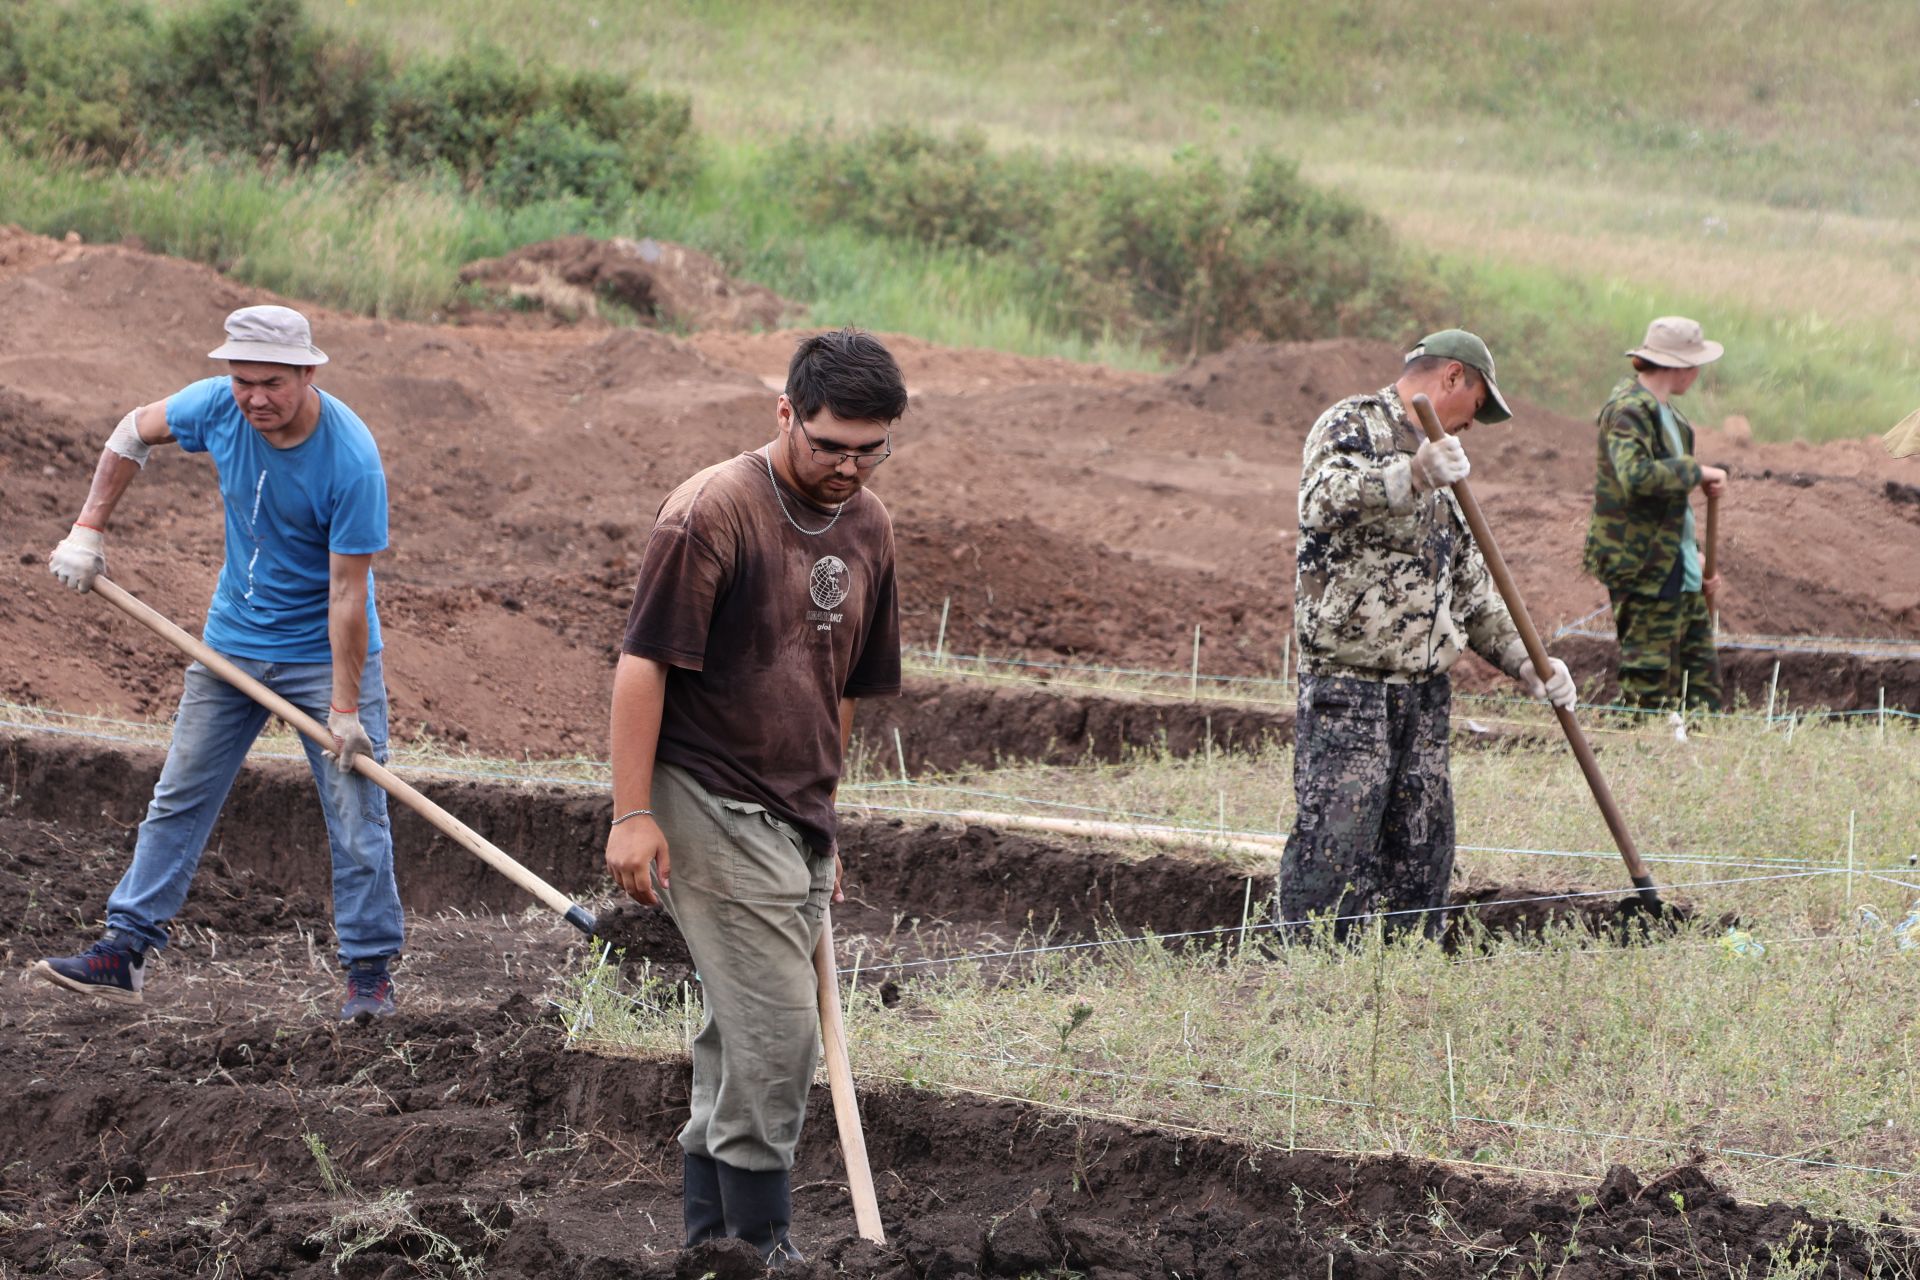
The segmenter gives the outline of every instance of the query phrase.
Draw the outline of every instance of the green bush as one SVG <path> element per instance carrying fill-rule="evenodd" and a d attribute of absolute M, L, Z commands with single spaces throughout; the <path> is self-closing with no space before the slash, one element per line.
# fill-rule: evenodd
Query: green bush
<path fill-rule="evenodd" d="M 485 189 L 511 206 L 558 195 L 579 197 L 598 207 L 689 176 L 694 166 L 691 103 L 683 96 L 649 93 L 620 78 L 592 72 L 557 72 L 516 64 L 497 48 L 481 48 L 445 59 L 421 61 L 402 70 L 389 92 L 382 127 L 383 149 L 395 161 L 406 167 L 446 167 L 472 189 Z"/>
<path fill-rule="evenodd" d="M 385 52 L 323 32 L 310 21 L 300 0 L 207 0 L 198 8 L 184 12 L 167 28 L 152 87 L 155 131 L 172 138 L 244 153 L 279 154 L 297 162 L 332 153 L 358 151 L 370 140 L 381 114 L 384 89 L 391 76 Z"/>
<path fill-rule="evenodd" d="M 1290 162 L 1263 151 L 1242 170 L 1196 149 L 1177 153 L 1169 170 L 1049 157 L 1034 151 L 996 153 L 974 132 L 946 138 L 906 126 L 889 126 L 841 140 L 815 130 L 794 135 L 782 149 L 778 180 L 815 224 L 845 222 L 874 234 L 931 246 L 1010 256 L 1026 265 L 1032 296 L 1080 334 L 1141 333 L 1169 349 L 1189 354 L 1220 348 L 1236 340 L 1297 338 L 1338 333 L 1398 333 L 1411 302 L 1412 278 L 1383 223 L 1352 202 L 1307 185 Z"/>
<path fill-rule="evenodd" d="M 819 223 L 847 221 L 868 232 L 944 248 L 963 247 L 997 251 L 1031 242 L 1044 233 L 1051 212 L 1045 195 L 1046 167 L 1027 154 L 998 155 L 989 151 L 984 136 L 969 130 L 947 139 L 907 125 L 888 125 L 853 140 L 835 141 L 824 130 L 796 134 L 782 151 L 779 172 L 810 218 Z"/>
<path fill-rule="evenodd" d="M 621 146 L 598 137 L 582 125 L 563 116 L 558 110 L 549 107 L 519 125 L 504 141 L 486 176 L 484 190 L 503 205 L 517 207 L 545 200 L 578 198 L 592 209 L 607 212 L 633 196 L 636 188 Z"/>
<path fill-rule="evenodd" d="M 0 127 L 16 144 L 41 152 L 67 151 L 114 160 L 127 156 L 142 140 L 145 95 L 156 50 L 156 31 L 147 8 L 118 0 L 82 0 L 74 5 L 37 4 L 0 1 Z"/>
<path fill-rule="evenodd" d="M 606 210 L 693 173 L 695 150 L 690 104 L 684 96 L 650 93 L 617 76 L 521 64 L 497 48 L 477 48 L 443 58 L 421 58 L 397 67 L 385 49 L 334 34 L 313 23 L 300 0 L 207 0 L 163 24 L 128 0 L 80 0 L 71 6 L 0 0 L 0 127 L 17 144 L 36 154 L 72 153 L 114 162 L 155 147 L 277 160 L 301 167 L 326 157 L 353 157 L 406 171 L 441 171 L 511 207 L 559 198 Z"/>

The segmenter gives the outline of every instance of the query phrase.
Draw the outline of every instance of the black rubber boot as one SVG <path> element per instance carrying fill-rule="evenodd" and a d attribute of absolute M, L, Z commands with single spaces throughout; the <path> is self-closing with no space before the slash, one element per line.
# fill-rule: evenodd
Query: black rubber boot
<path fill-rule="evenodd" d="M 720 1237 L 726 1233 L 719 1162 L 709 1157 L 683 1153 L 683 1215 L 686 1234 L 685 1247 L 689 1247 Z"/>
<path fill-rule="evenodd" d="M 726 1234 L 745 1241 L 757 1249 L 769 1265 L 776 1268 L 801 1261 L 801 1256 L 788 1239 L 791 1211 L 790 1175 L 786 1170 L 749 1171 L 716 1161 L 724 1207 Z"/>

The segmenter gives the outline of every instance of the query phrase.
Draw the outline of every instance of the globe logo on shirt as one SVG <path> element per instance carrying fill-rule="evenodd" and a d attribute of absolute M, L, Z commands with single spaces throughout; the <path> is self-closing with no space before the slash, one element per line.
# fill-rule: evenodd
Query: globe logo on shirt
<path fill-rule="evenodd" d="M 848 596 L 850 585 L 850 573 L 845 562 L 836 556 L 828 555 L 819 559 L 811 569 L 809 581 L 810 594 L 815 604 L 823 610 L 832 610 L 842 603 Z"/>

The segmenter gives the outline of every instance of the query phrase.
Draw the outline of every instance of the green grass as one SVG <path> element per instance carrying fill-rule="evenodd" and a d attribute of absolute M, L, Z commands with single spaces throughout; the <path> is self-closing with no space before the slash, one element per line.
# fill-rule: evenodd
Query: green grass
<path fill-rule="evenodd" d="M 1409 328 L 1458 320 L 1499 335 L 1519 393 L 1584 416 L 1605 392 L 1623 349 L 1656 313 L 1694 313 L 1731 348 L 1700 416 L 1743 413 L 1763 438 L 1831 438 L 1879 430 L 1910 409 L 1919 325 L 1906 285 L 1920 259 L 1920 79 L 1900 52 L 1920 40 L 1920 10 L 1902 0 L 1864 0 L 1835 9 L 1799 3 L 1613 0 L 1573 8 L 1547 0 L 1496 0 L 1464 21 L 1403 0 L 1282 7 L 1227 0 L 1195 6 L 930 0 L 908 6 L 569 0 L 534 7 L 521 0 L 359 0 L 322 15 L 345 28 L 442 53 L 474 38 L 692 93 L 701 129 L 733 146 L 825 121 L 850 128 L 895 121 L 982 129 L 993 141 L 1164 165 L 1181 144 L 1238 152 L 1265 145 L 1302 159 L 1304 176 L 1357 194 L 1464 287 L 1463 315 L 1410 318 Z M 1049 350 L 1048 338 L 982 280 L 969 323 L 988 343 Z M 924 273 L 908 270 L 844 296 L 849 312 L 913 316 L 912 301 L 930 294 Z M 667 218 L 702 248 L 727 242 L 710 225 Z M 947 340 L 930 327 L 892 326 Z"/>
<path fill-rule="evenodd" d="M 1920 948 L 1906 949 L 1895 929 L 1920 894 L 1920 814 L 1910 801 L 1920 724 L 1870 716 L 1816 717 L 1788 727 L 1741 715 L 1700 719 L 1683 742 L 1657 719 L 1585 718 L 1613 790 L 1668 899 L 1697 909 L 1693 927 L 1661 944 L 1623 949 L 1570 933 L 1455 960 L 1423 944 L 1370 945 L 1350 956 L 1174 953 L 1149 940 L 1041 959 L 1012 979 L 970 963 L 915 976 L 898 1010 L 879 1005 L 871 970 L 848 1000 L 857 1068 L 865 1077 L 1023 1097 L 1041 1105 L 1177 1124 L 1272 1145 L 1409 1154 L 1586 1176 L 1617 1160 L 1649 1173 L 1702 1148 L 1726 1184 L 1744 1198 L 1784 1197 L 1857 1218 L 1920 1212 L 1920 1182 L 1804 1161 L 1912 1171 L 1920 1127 Z M 1182 825 L 1276 832 L 1292 824 L 1289 748 L 1175 759 L 1145 751 L 1122 763 L 1071 767 L 1012 764 L 898 785 L 888 745 L 855 759 L 842 799 L 932 812 L 946 807 L 1091 817 L 1151 817 Z M 1626 878 L 1573 760 L 1559 747 L 1459 749 L 1454 756 L 1460 883 L 1621 896 Z M 666 998 L 633 1004 L 599 975 L 574 996 L 592 1000 L 593 1022 L 567 1017 L 585 1044 L 625 1052 L 680 1054 L 697 1014 Z M 601 761 L 487 761 L 427 741 L 396 750 L 397 769 L 605 785 Z M 164 739 L 165 724 L 131 725 L 9 705 L 10 721 Z M 1539 707 L 1516 700 L 1464 704 L 1459 716 L 1551 731 Z M 1264 883 L 1275 861 L 1235 854 L 1228 864 Z M 1198 837 L 1182 855 L 1207 863 L 1229 858 Z M 1742 951 L 1727 939 L 1728 918 L 1765 951 Z"/>
<path fill-rule="evenodd" d="M 1188 6 L 927 0 L 908 6 L 623 0 L 349 1 L 316 10 L 336 28 L 439 54 L 479 41 L 692 94 L 712 166 L 696 183 L 611 218 L 552 204 L 508 215 L 446 188 L 338 172 L 292 186 L 246 171 L 187 165 L 162 178 L 89 177 L 0 155 L 0 218 L 112 240 L 127 233 L 283 292 L 383 315 L 430 317 L 450 304 L 460 263 L 563 231 L 664 234 L 717 253 L 736 271 L 811 305 L 813 320 L 911 332 L 939 342 L 1153 367 L 1165 359 L 1133 335 L 1088 339 L 1046 321 L 1018 262 L 931 251 L 803 224 L 771 164 L 787 131 L 828 122 L 844 130 L 894 122 L 981 130 L 995 142 L 1163 166 L 1182 145 L 1241 155 L 1262 146 L 1300 157 L 1305 177 L 1351 193 L 1382 214 L 1451 287 L 1447 313 L 1407 317 L 1407 333 L 1458 321 L 1489 333 L 1517 392 L 1573 414 L 1590 414 L 1622 365 L 1618 354 L 1656 313 L 1692 313 L 1730 348 L 1692 407 L 1704 421 L 1739 412 L 1762 438 L 1824 439 L 1876 432 L 1910 409 L 1920 325 L 1908 288 L 1920 256 L 1920 79 L 1900 52 L 1920 38 L 1920 10 L 1902 0 L 1859 0 L 1838 9 L 1750 0 L 1607 0 L 1572 10 L 1551 0 L 1495 0 L 1465 22 L 1401 0 L 1276 7 L 1235 0 Z"/>
<path fill-rule="evenodd" d="M 1586 419 L 1596 413 L 1620 378 L 1632 375 L 1622 352 L 1639 344 L 1648 318 L 1665 313 L 1703 317 L 1711 335 L 1727 347 L 1723 359 L 1707 368 L 1683 407 L 1696 423 L 1718 426 L 1730 414 L 1748 418 L 1758 438 L 1824 441 L 1883 431 L 1912 410 L 1920 347 L 1901 340 L 1878 322 L 1841 326 L 1826 322 L 1814 311 L 1772 311 L 1723 298 L 1663 290 L 1625 279 L 1586 279 L 1544 266 L 1453 255 L 1447 263 L 1465 295 L 1480 302 L 1473 315 L 1500 363 L 1503 387 Z"/>
<path fill-rule="evenodd" d="M 1906 799 L 1920 728 L 1856 718 L 1769 730 L 1754 720 L 1716 719 L 1681 743 L 1663 726 L 1601 726 L 1608 776 L 1648 857 L 1804 858 L 1816 874 L 1749 884 L 1699 885 L 1777 870 L 1655 861 L 1669 900 L 1693 902 L 1697 922 L 1670 940 L 1624 948 L 1569 931 L 1456 959 L 1423 942 L 1366 945 L 1350 955 L 1297 949 L 1276 960 L 1248 949 L 1176 952 L 1151 939 L 1033 958 L 1016 973 L 974 962 L 914 971 L 898 1008 L 882 1006 L 871 952 L 847 1000 L 856 1070 L 868 1079 L 1019 1097 L 1043 1106 L 1183 1126 L 1276 1147 L 1382 1151 L 1591 1177 L 1618 1160 L 1647 1174 L 1704 1151 L 1718 1180 L 1745 1199 L 1786 1198 L 1862 1220 L 1920 1210 L 1920 1182 L 1870 1170 L 1915 1174 L 1920 1127 L 1920 945 L 1895 929 L 1916 896 L 1906 858 L 1920 849 L 1920 817 Z M 1023 801 L 852 783 L 847 794 L 930 808 L 948 805 L 1058 814 L 1045 800 L 1213 826 L 1224 797 L 1227 826 L 1268 830 L 1291 822 L 1290 751 L 1172 760 L 1147 752 L 1124 764 L 1066 769 L 1011 765 L 944 780 Z M 1593 860 L 1462 850 L 1459 880 L 1561 891 L 1622 892 L 1625 879 L 1573 761 L 1559 749 L 1458 752 L 1454 766 L 1461 845 L 1595 852 Z M 657 992 L 609 992 L 605 971 L 576 991 L 595 1011 L 584 1041 L 613 1051 L 678 1054 L 697 1018 Z M 1724 912 L 1736 916 L 1745 939 L 1729 938 Z M 1851 875 L 1847 855 L 1848 816 L 1855 818 Z"/>
<path fill-rule="evenodd" d="M 1127 368 L 1160 368 L 1161 357 L 1135 340 L 1095 339 L 1049 330 L 1026 304 L 1016 264 L 861 237 L 846 228 L 815 228 L 762 183 L 768 153 L 751 145 L 715 148 L 705 172 L 687 188 L 647 195 L 625 213 L 604 218 L 572 202 L 547 202 L 507 210 L 430 180 L 396 178 L 344 164 L 290 177 L 208 160 L 182 159 L 159 169 L 103 170 L 27 157 L 0 144 L 0 218 L 55 237 L 74 231 L 92 242 L 136 237 L 151 250 L 197 260 L 279 293 L 381 316 L 432 320 L 462 298 L 457 271 L 467 262 L 561 234 L 648 235 L 685 241 L 722 256 L 736 271 L 806 303 L 811 322 L 914 333 L 941 343 L 1096 361 Z"/>

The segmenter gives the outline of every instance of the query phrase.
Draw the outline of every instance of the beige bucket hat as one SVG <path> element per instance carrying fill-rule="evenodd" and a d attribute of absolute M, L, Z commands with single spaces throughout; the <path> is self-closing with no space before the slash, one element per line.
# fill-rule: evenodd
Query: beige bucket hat
<path fill-rule="evenodd" d="M 1650 363 L 1671 368 L 1695 368 L 1718 360 L 1724 353 L 1723 344 L 1704 339 L 1701 325 L 1692 319 L 1678 316 L 1656 318 L 1650 323 L 1641 347 L 1627 352 L 1627 356 L 1640 358 Z"/>
<path fill-rule="evenodd" d="M 328 356 L 313 345 L 308 321 L 299 311 L 279 305 L 255 305 L 231 312 L 225 322 L 226 342 L 208 354 L 211 359 L 304 366 L 317 366 L 328 362 Z"/>

